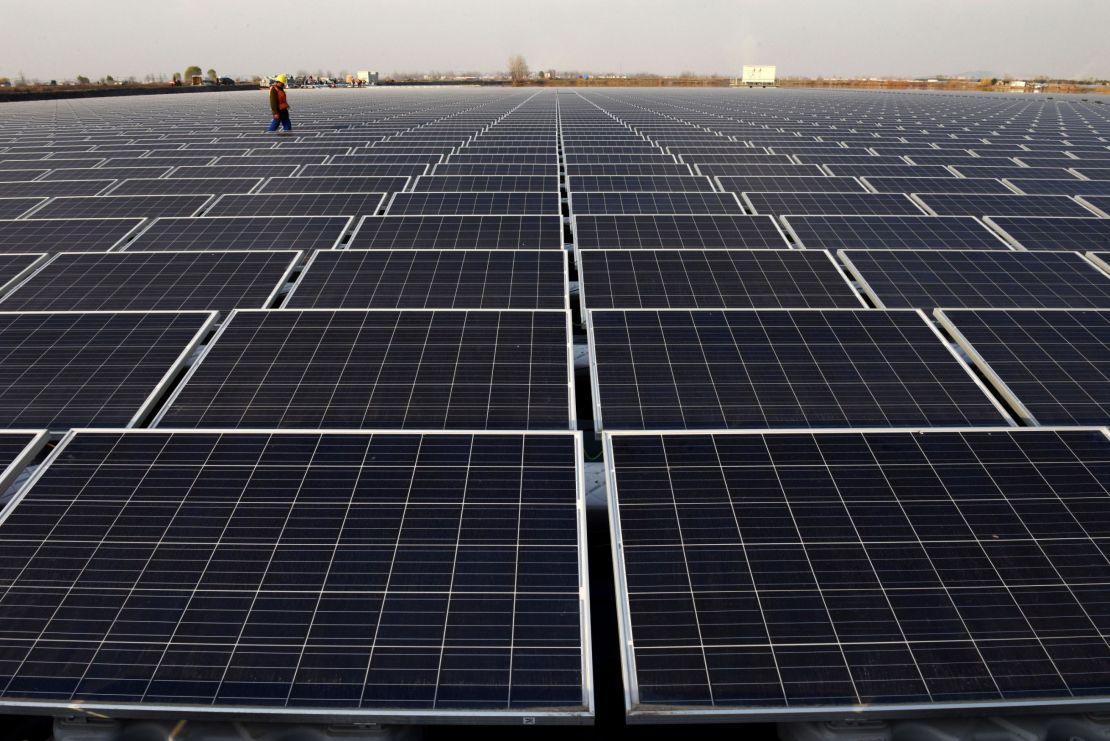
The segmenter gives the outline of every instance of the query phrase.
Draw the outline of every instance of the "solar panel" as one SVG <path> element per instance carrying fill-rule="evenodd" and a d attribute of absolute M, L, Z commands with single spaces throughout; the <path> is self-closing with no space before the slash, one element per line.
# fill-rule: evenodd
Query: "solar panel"
<path fill-rule="evenodd" d="M 304 165 L 297 174 L 298 177 L 340 177 L 344 178 L 357 177 L 416 177 L 424 174 L 429 170 L 429 166 L 424 164 L 358 164 L 344 165 L 327 164 L 323 165 Z M 292 172 L 280 174 L 274 172 L 273 177 L 290 176 Z"/>
<path fill-rule="evenodd" d="M 574 191 L 569 194 L 570 212 L 576 215 L 667 214 L 743 214 L 744 210 L 733 193 L 709 192 L 588 192 Z"/>
<path fill-rule="evenodd" d="M 0 170 L 17 170 L 47 168 L 56 169 L 69 168 L 78 169 L 95 167 L 103 163 L 104 159 L 50 159 L 39 161 L 20 161 L 10 160 L 0 164 Z"/>
<path fill-rule="evenodd" d="M 558 177 L 558 163 L 544 164 L 459 164 L 441 163 L 434 166 L 428 174 L 435 176 L 473 176 L 477 177 L 502 176 L 529 176 Z"/>
<path fill-rule="evenodd" d="M 940 215 L 969 215 L 976 216 L 997 215 L 1060 216 L 1091 216 L 1093 212 L 1068 196 L 1020 195 L 958 194 L 923 193 L 911 196 L 928 211 Z"/>
<path fill-rule="evenodd" d="M 1008 167 L 991 167 L 959 166 L 952 168 L 959 174 L 968 178 L 986 178 L 1009 179 L 1017 178 L 1028 179 L 1057 179 L 1066 178 L 1074 180 L 1079 180 L 1065 168 L 1047 168 L 1039 167 L 1035 168 L 1014 166 Z"/>
<path fill-rule="evenodd" d="M 110 179 L 121 180 L 133 178 L 161 178 L 174 168 L 167 166 L 155 167 L 105 167 L 97 169 L 79 168 L 65 168 L 55 169 L 43 177 L 43 181 L 62 180 L 99 180 Z"/>
<path fill-rule="evenodd" d="M 730 248 L 745 249 L 788 249 L 789 245 L 775 221 L 767 216 L 733 215 L 605 215 L 599 216 L 573 216 L 571 220 L 576 249 Z"/>
<path fill-rule="evenodd" d="M 561 216 L 392 216 L 364 217 L 347 246 L 352 249 L 563 249 L 563 230 Z"/>
<path fill-rule="evenodd" d="M 898 216 L 785 215 L 780 218 L 796 247 L 815 249 L 958 249 L 1010 249 L 1005 241 L 973 217 Z"/>
<path fill-rule="evenodd" d="M 843 260 L 860 279 L 860 288 L 881 308 L 1053 308 L 1110 308 L 1110 278 L 1076 253 L 1011 251 L 904 251 L 848 250 L 840 253 Z"/>
<path fill-rule="evenodd" d="M 21 198 L 13 197 L 0 197 L 0 219 L 16 219 L 26 214 L 47 201 L 47 199 L 42 197 L 25 197 Z"/>
<path fill-rule="evenodd" d="M 843 193 L 788 193 L 744 192 L 740 198 L 753 213 L 774 215 L 797 214 L 913 215 L 920 215 L 924 211 L 905 194 Z"/>
<path fill-rule="evenodd" d="M 34 213 L 35 219 L 56 218 L 108 218 L 190 216 L 196 213 L 211 199 L 211 195 L 170 195 L 114 196 L 55 197 Z"/>
<path fill-rule="evenodd" d="M 214 166 L 276 166 L 322 164 L 328 160 L 329 155 L 305 155 L 279 152 L 275 150 L 267 150 L 267 152 L 249 156 L 220 156 L 215 161 Z"/>
<path fill-rule="evenodd" d="M 543 430 L 572 428 L 569 313 L 562 311 L 462 311 L 309 310 L 237 311 L 223 326 L 201 362 L 195 364 L 157 422 L 162 427 L 386 429 Z"/>
<path fill-rule="evenodd" d="M 62 430 L 79 427 L 130 426 L 143 420 L 214 319 L 214 313 L 140 312 L 62 313 L 0 312 L 0 423 L 7 427 L 29 427 Z"/>
<path fill-rule="evenodd" d="M 240 716 L 260 711 L 273 720 L 319 714 L 350 721 L 455 720 L 554 722 L 592 714 L 583 502 L 578 434 L 313 433 L 131 430 L 79 432 L 69 436 L 0 526 L 6 613 L 18 615 L 27 639 L 7 638 L 1 697 L 7 707 L 72 709 L 125 715 L 133 709 Z M 83 616 L 76 623 L 60 619 L 72 609 Z M 46 672 L 42 668 L 64 654 L 65 660 Z"/>
<path fill-rule="evenodd" d="M 1110 419 L 1110 312 L 1093 310 L 948 310 L 936 313 L 938 320 L 958 342 L 993 387 L 1028 424 L 1105 425 Z"/>
<path fill-rule="evenodd" d="M 0 299 L 0 310 L 12 311 L 230 310 L 236 308 L 264 308 L 271 305 L 279 289 L 286 281 L 301 253 L 272 251 L 208 252 L 145 252 L 130 251 L 107 253 L 61 253 Z"/>
<path fill-rule="evenodd" d="M 259 178 L 164 178 L 160 179 L 130 179 L 120 182 L 107 193 L 116 196 L 131 195 L 166 195 L 244 193 L 250 192 L 263 181 Z"/>
<path fill-rule="evenodd" d="M 210 165 L 208 166 L 183 166 L 175 168 L 167 177 L 171 178 L 262 178 L 292 176 L 298 169 L 298 165 Z"/>
<path fill-rule="evenodd" d="M 1086 523 L 1105 520 L 1108 491 L 1098 475 L 1110 457 L 1110 446 L 1101 430 L 923 430 L 609 435 L 605 440 L 628 711 L 633 718 L 725 721 L 922 713 L 987 712 L 989 708 L 1020 710 L 1066 702 L 1073 712 L 1106 704 L 1110 655 L 1097 622 L 1104 613 L 1106 561 Z"/>
<path fill-rule="evenodd" d="M 270 178 L 256 192 L 261 193 L 310 193 L 321 192 L 336 193 L 357 192 L 366 193 L 383 192 L 387 193 L 403 190 L 409 185 L 410 177 L 397 176 L 365 177 L 336 177 L 321 176 L 310 177 Z"/>
<path fill-rule="evenodd" d="M 567 162 L 566 167 L 567 174 L 572 177 L 581 176 L 689 176 L 695 174 L 687 164 L 591 164 L 573 163 Z M 436 168 L 436 174 L 447 174 L 443 165 Z"/>
<path fill-rule="evenodd" d="M 777 177 L 820 176 L 827 175 L 819 165 L 804 165 L 769 163 L 763 164 L 714 164 L 700 163 L 695 166 L 695 171 L 704 176 L 725 176 L 748 177 L 754 176 Z"/>
<path fill-rule="evenodd" d="M 771 153 L 767 154 L 751 153 L 749 154 L 683 154 L 678 157 L 678 161 L 695 165 L 723 165 L 732 164 L 747 165 L 770 164 L 795 164 L 787 153 Z"/>
<path fill-rule="evenodd" d="M 560 190 L 558 176 L 553 173 L 547 176 L 532 175 L 441 176 L 437 175 L 420 177 L 415 180 L 412 190 L 419 192 L 556 192 Z"/>
<path fill-rule="evenodd" d="M 704 191 L 712 191 L 715 187 L 708 178 L 700 176 L 614 176 L 595 175 L 591 176 L 571 176 L 567 178 L 567 191 Z"/>
<path fill-rule="evenodd" d="M 1110 196 L 1110 180 L 1094 181 L 1083 181 L 1075 179 L 1053 179 L 1033 180 L 1019 179 L 1015 178 L 1004 181 L 1013 188 L 1023 193 L 1033 195 L 1063 195 L 1086 196 Z"/>
<path fill-rule="evenodd" d="M 184 166 L 202 166 L 211 164 L 215 159 L 215 157 L 205 155 L 199 156 L 178 156 L 171 154 L 163 154 L 155 153 L 148 156 L 138 157 L 113 157 L 104 162 L 104 167 L 130 167 L 163 166 L 175 167 Z"/>
<path fill-rule="evenodd" d="M 370 166 L 377 166 L 393 164 L 402 165 L 433 165 L 443 160 L 444 155 L 437 153 L 428 154 L 401 152 L 390 153 L 383 150 L 382 153 L 352 155 L 348 156 L 334 156 L 327 161 L 329 165 L 355 166 L 359 165 Z"/>
<path fill-rule="evenodd" d="M 876 192 L 899 193 L 953 193 L 998 194 L 1011 195 L 1016 192 L 1000 180 L 987 178 L 913 177 L 863 177 L 862 181 Z"/>
<path fill-rule="evenodd" d="M 348 250 L 315 253 L 282 308 L 456 309 L 568 309 L 566 252 L 526 250 Z"/>
<path fill-rule="evenodd" d="M 583 310 L 600 309 L 682 308 L 691 309 L 722 308 L 847 308 L 864 306 L 829 253 L 822 251 L 763 250 L 582 250 L 577 254 Z"/>
<path fill-rule="evenodd" d="M 49 197 L 73 195 L 96 195 L 115 183 L 115 180 L 85 180 L 37 182 L 0 182 L 0 198 L 26 198 Z"/>
<path fill-rule="evenodd" d="M 812 164 L 825 165 L 829 167 L 840 167 L 857 164 L 902 166 L 912 164 L 902 156 L 883 156 L 858 154 L 859 150 L 844 150 L 847 154 L 843 156 L 826 156 L 815 154 L 798 154 L 793 157 L 799 164 Z"/>
<path fill-rule="evenodd" d="M 576 154 L 572 152 L 566 152 L 564 158 L 568 167 L 572 165 L 603 164 L 673 164 L 678 161 L 674 156 L 659 153 L 637 154 Z M 449 161 L 454 162 L 468 162 L 467 155 L 452 155 Z"/>
<path fill-rule="evenodd" d="M 498 154 L 486 154 L 466 152 L 446 155 L 441 162 L 449 164 L 547 164 L 556 165 L 558 161 L 556 152 L 547 153 L 519 154 L 514 155 Z M 625 161 L 633 162 L 642 161 L 646 162 L 659 161 L 674 162 L 672 157 L 660 155 L 614 155 L 616 162 Z M 610 160 L 604 155 L 582 155 L 576 159 L 586 162 L 606 162 Z M 434 163 L 441 161 L 437 158 L 428 162 Z"/>
<path fill-rule="evenodd" d="M 1005 168 L 1016 167 L 1017 163 L 1013 159 L 1006 157 L 972 157 L 960 150 L 950 154 L 939 153 L 926 155 L 913 154 L 908 156 L 912 164 L 921 165 L 941 165 L 954 167 L 962 172 L 964 167 L 1000 167 Z"/>
<path fill-rule="evenodd" d="M 596 310 L 589 312 L 594 379 L 595 427 L 600 430 L 746 429 L 988 425 L 1009 420 L 919 311 L 828 310 L 636 311 Z"/>
<path fill-rule="evenodd" d="M 852 177 L 815 176 L 811 177 L 777 177 L 747 176 L 741 177 L 717 176 L 716 180 L 722 190 L 736 192 L 869 192 L 859 179 Z"/>
<path fill-rule="evenodd" d="M 0 220 L 0 252 L 102 251 L 111 248 L 135 230 L 145 220 L 136 218 L 126 219 L 44 219 Z"/>
<path fill-rule="evenodd" d="M 228 194 L 220 196 L 204 212 L 204 217 L 223 216 L 359 216 L 376 214 L 387 197 L 385 193 L 341 193 L 300 193 Z"/>
<path fill-rule="evenodd" d="M 164 218 L 156 219 L 123 248 L 130 251 L 244 250 L 297 250 L 330 249 L 336 247 L 354 219 L 345 216 L 261 216 L 251 217 Z"/>
<path fill-rule="evenodd" d="M 395 193 L 391 199 L 385 213 L 389 215 L 539 215 L 560 213 L 560 202 L 558 193 L 506 192 L 421 192 L 417 193 Z"/>
<path fill-rule="evenodd" d="M 1031 250 L 1045 250 L 1056 249 L 1072 251 L 1077 250 L 1110 248 L 1110 220 L 1096 218 L 1092 214 L 1091 218 L 1061 217 L 985 217 L 984 221 L 1015 246 Z"/>
<path fill-rule="evenodd" d="M 956 174 L 944 166 L 934 165 L 911 165 L 905 164 L 895 165 L 848 164 L 831 163 L 824 167 L 831 174 L 835 176 L 880 177 L 904 177 L 909 178 L 928 177 L 957 179 Z"/>

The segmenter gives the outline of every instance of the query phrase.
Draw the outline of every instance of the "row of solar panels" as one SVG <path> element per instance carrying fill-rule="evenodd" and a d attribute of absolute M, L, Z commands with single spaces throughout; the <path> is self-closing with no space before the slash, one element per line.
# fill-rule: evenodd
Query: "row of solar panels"
<path fill-rule="evenodd" d="M 123 252 L 3 253 L 0 257 L 0 311 L 155 310 L 230 310 L 238 308 L 483 308 L 568 309 L 567 253 L 549 250 L 329 250 L 310 253 L 274 250 L 238 251 L 129 251 Z M 862 304 L 844 273 L 845 268 L 875 308 L 1110 308 L 1109 254 L 1002 250 L 840 250 L 839 263 L 825 250 L 580 250 L 575 254 L 582 310 L 605 308 L 820 308 Z"/>
<path fill-rule="evenodd" d="M 353 218 L 344 216 L 188 217 L 0 220 L 0 250 L 7 252 L 41 252 L 123 250 L 309 250 L 347 247 L 355 249 L 562 249 L 565 241 L 562 220 L 555 216 L 369 216 L 361 218 L 351 234 Z M 735 215 L 621 215 L 577 216 L 570 219 L 571 239 L 577 250 L 604 249 L 867 249 L 1005 249 L 1085 251 L 1110 247 L 1110 220 L 1093 217 L 997 217 L 902 215 L 843 215 L 782 215 L 781 226 L 769 216 Z"/>
<path fill-rule="evenodd" d="M 558 311 L 235 310 L 227 317 L 206 313 L 9 313 L 13 407 L 55 403 L 66 389 L 65 413 L 106 414 L 95 422 L 11 420 L 24 427 L 157 425 L 161 430 L 84 429 L 66 434 L 2 515 L 3 606 L 13 619 L 0 622 L 0 704 L 152 712 L 393 718 L 577 720 L 593 711 L 581 438 L 577 432 L 567 276 L 577 278 L 588 334 L 594 425 L 602 429 L 626 696 L 632 716 L 694 718 L 775 717 L 978 707 L 1100 707 L 1110 686 L 1105 605 L 1108 432 L 1104 429 L 1021 430 L 1009 424 L 1106 419 L 1102 365 L 1109 334 L 1101 304 L 1107 278 L 1089 253 L 1108 222 L 1073 199 L 1018 202 L 1052 217 L 927 217 L 917 195 L 899 216 L 794 216 L 850 213 L 862 192 L 748 193 L 749 215 L 623 215 L 672 203 L 742 203 L 728 192 L 592 193 L 572 187 L 586 161 L 606 177 L 644 168 L 691 166 L 626 152 L 629 138 L 673 146 L 684 161 L 737 161 L 698 149 L 725 132 L 771 151 L 761 166 L 862 153 L 885 166 L 883 150 L 801 139 L 753 122 L 769 110 L 735 94 L 469 92 L 399 99 L 399 121 L 374 116 L 376 130 L 471 146 L 498 131 L 540 132 L 562 151 L 576 260 L 546 249 L 564 246 L 560 209 L 547 216 L 365 216 L 351 238 L 350 219 L 157 219 L 140 233 L 117 221 L 116 252 L 39 261 L 41 287 L 11 286 L 11 300 L 78 300 L 81 284 L 126 298 L 126 270 L 182 286 L 236 275 L 218 261 L 256 260 L 259 252 L 208 253 L 213 246 L 374 248 L 320 252 L 294 281 L 288 252 L 266 255 L 290 295 L 253 276 L 268 302 L 292 308 L 299 295 L 333 303 L 423 295 L 423 301 L 553 298 Z M 837 96 L 770 107 L 780 128 L 808 117 L 849 140 Z M 352 133 L 366 112 L 328 103 L 298 145 Z M 12 431 L 7 481 L 39 457 L 43 435 Z M 27 240 L 94 227 L 32 217 L 0 227 Z M 897 98 L 873 122 L 911 123 L 899 108 L 961 120 L 944 97 L 926 106 Z M 518 169 L 554 159 L 505 146 L 469 160 Z M 1057 240 L 1055 253 L 1010 251 L 986 224 L 1029 239 Z M 792 247 L 878 248 L 884 240 L 947 252 L 792 252 Z M 945 307 L 937 312 L 868 309 L 844 271 L 873 302 Z M 1068 151 L 1093 152 L 1098 133 L 1074 123 Z M 1006 301 L 1070 310 L 954 310 Z M 646 300 L 687 305 L 690 310 L 610 310 Z M 621 145 L 575 157 L 572 141 Z M 522 193 L 466 194 L 467 200 L 509 202 Z M 862 125 L 875 98 L 849 98 Z M 453 209 L 450 193 L 413 199 Z M 413 245 L 472 251 L 402 252 Z M 903 127 L 893 145 L 916 150 Z"/>

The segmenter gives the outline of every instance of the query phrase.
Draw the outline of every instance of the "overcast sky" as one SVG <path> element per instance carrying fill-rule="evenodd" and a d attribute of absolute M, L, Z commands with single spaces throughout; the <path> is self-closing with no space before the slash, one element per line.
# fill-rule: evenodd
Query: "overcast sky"
<path fill-rule="evenodd" d="M 744 63 L 775 64 L 783 76 L 922 76 L 983 70 L 1022 77 L 1038 74 L 1074 78 L 1110 76 L 1110 3 L 1106 0 L 681 0 L 95 0 L 0 0 L 0 76 L 65 79 L 78 75 L 123 77 L 180 71 L 192 63 L 230 75 L 273 74 L 278 71 L 371 69 L 381 71 L 504 70 L 510 53 L 523 53 L 532 69 L 678 73 L 685 70 L 734 74 Z"/>

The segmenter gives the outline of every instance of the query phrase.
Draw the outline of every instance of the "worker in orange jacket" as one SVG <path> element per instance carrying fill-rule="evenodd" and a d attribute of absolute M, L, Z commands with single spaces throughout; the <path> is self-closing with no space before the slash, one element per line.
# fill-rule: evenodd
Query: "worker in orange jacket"
<path fill-rule="evenodd" d="M 283 134 L 291 131 L 291 123 L 289 115 L 289 107 L 285 90 L 287 79 L 286 74 L 279 74 L 269 89 L 270 106 L 273 117 L 268 129 L 269 132 L 275 132 L 281 125 Z"/>

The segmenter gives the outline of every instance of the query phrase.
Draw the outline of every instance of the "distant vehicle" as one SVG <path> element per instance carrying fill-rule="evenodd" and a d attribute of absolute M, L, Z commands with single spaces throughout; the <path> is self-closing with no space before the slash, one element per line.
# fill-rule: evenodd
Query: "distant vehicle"
<path fill-rule="evenodd" d="M 219 84 L 226 86 L 231 86 L 236 84 L 235 80 L 229 77 L 220 77 L 219 80 Z"/>

